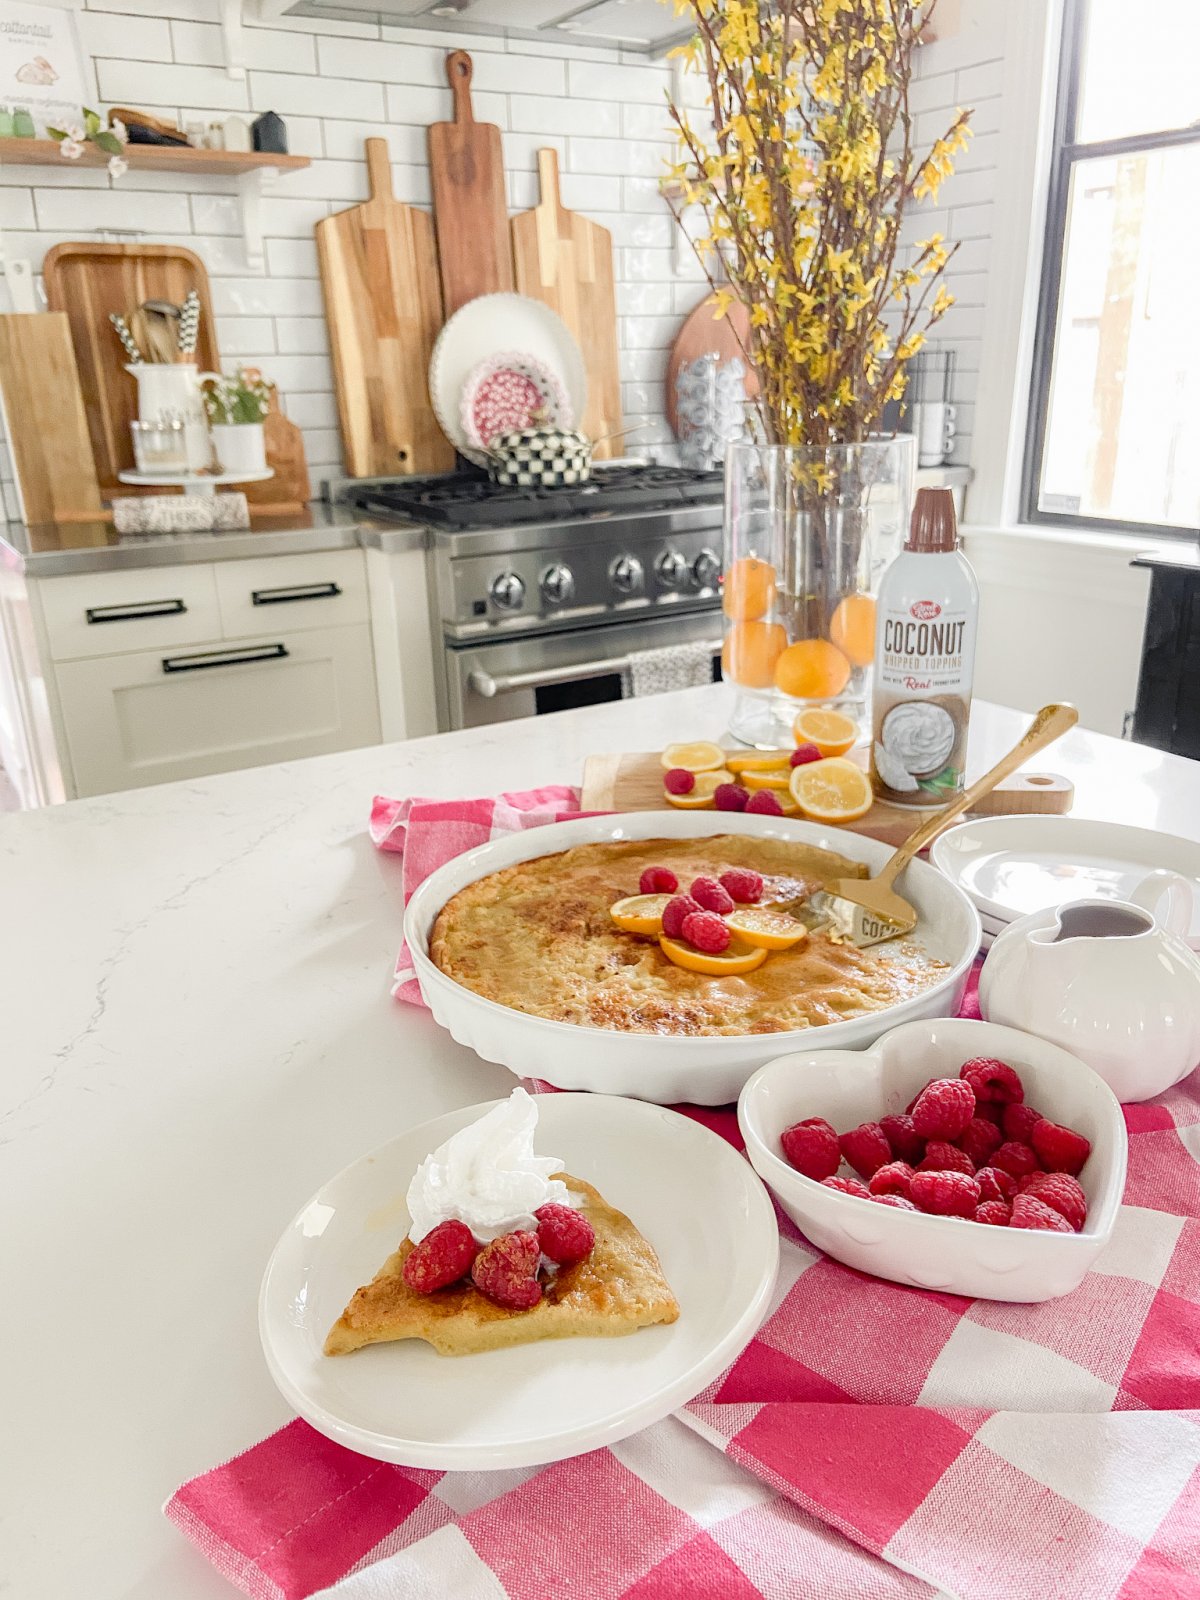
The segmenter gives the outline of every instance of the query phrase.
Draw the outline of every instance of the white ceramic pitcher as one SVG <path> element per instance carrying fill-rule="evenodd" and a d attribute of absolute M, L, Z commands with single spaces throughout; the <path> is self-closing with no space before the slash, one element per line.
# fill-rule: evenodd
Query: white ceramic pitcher
<path fill-rule="evenodd" d="M 981 1013 L 987 1021 L 1019 1028 L 1062 1046 L 1092 1067 L 1124 1102 L 1149 1100 L 1187 1075 L 1200 1063 L 1200 958 L 1183 937 L 1192 922 L 1193 890 L 1188 881 L 1168 872 L 1155 872 L 1140 885 L 1131 902 L 1090 899 L 1035 913 L 1015 921 L 996 939 L 982 969 L 979 992 Z"/>
<path fill-rule="evenodd" d="M 198 371 L 196 363 L 137 363 L 127 365 L 125 369 L 134 376 L 138 385 L 138 414 L 141 421 L 156 422 L 175 416 L 184 422 L 184 438 L 189 470 L 196 472 L 208 470 L 212 464 L 212 448 L 200 385 L 206 379 L 219 378 L 219 374 Z"/>

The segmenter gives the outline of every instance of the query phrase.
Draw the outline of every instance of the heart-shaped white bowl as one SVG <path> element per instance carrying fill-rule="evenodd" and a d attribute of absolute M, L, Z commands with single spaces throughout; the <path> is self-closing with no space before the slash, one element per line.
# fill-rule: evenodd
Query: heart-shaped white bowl
<path fill-rule="evenodd" d="M 858 1270 L 905 1284 L 977 1298 L 1031 1302 L 1060 1297 L 1077 1287 L 1109 1239 L 1125 1187 L 1127 1134 L 1118 1100 L 1095 1072 L 1064 1050 L 1013 1028 L 959 1019 L 934 1019 L 897 1026 L 864 1051 L 802 1051 L 772 1060 L 750 1077 L 739 1099 L 738 1118 L 751 1163 L 807 1238 L 829 1255 Z M 962 1063 L 980 1055 L 1008 1062 L 1022 1076 L 1027 1100 L 1048 1118 L 1078 1130 L 1090 1140 L 1093 1148 L 1079 1179 L 1088 1200 L 1088 1218 L 1080 1234 L 1004 1228 L 901 1210 L 833 1190 L 800 1174 L 781 1154 L 782 1130 L 804 1118 L 825 1117 L 839 1133 L 887 1114 L 900 1112 L 931 1078 L 957 1076 Z"/>

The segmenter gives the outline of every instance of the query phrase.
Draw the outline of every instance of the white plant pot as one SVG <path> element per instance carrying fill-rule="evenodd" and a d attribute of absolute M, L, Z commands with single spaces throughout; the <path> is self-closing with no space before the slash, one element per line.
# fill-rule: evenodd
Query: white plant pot
<path fill-rule="evenodd" d="M 220 470 L 230 475 L 242 472 L 257 473 L 266 470 L 264 430 L 263 423 L 246 424 L 213 424 L 211 428 L 212 440 Z"/>

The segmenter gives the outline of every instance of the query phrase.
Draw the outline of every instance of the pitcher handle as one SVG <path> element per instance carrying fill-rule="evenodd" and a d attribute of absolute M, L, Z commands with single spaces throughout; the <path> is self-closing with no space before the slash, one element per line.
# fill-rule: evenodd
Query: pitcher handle
<path fill-rule="evenodd" d="M 1167 931 L 1181 938 L 1193 949 L 1200 949 L 1200 938 L 1191 938 L 1196 899 L 1195 886 L 1190 880 L 1171 870 L 1159 868 L 1151 871 L 1131 893 L 1130 899 L 1134 904 L 1156 916 Z"/>

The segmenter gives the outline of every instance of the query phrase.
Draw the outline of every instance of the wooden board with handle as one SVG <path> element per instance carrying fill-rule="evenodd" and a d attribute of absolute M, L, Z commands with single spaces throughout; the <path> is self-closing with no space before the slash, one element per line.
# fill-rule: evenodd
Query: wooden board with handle
<path fill-rule="evenodd" d="M 0 386 L 5 432 L 11 448 L 24 520 L 31 524 L 74 521 L 100 516 L 101 503 L 68 318 L 61 312 L 0 315 Z"/>
<path fill-rule="evenodd" d="M 614 811 L 673 810 L 663 793 L 663 770 L 659 753 L 590 755 L 585 761 L 580 803 L 582 811 Z M 1070 810 L 1074 795 L 1073 785 L 1065 778 L 1049 774 L 1020 772 L 992 791 L 979 805 L 974 815 L 1016 814 L 1020 813 L 1063 814 Z M 926 813 L 877 801 L 868 815 L 846 826 L 848 830 L 898 845 L 912 833 Z"/>
<path fill-rule="evenodd" d="M 50 310 L 65 312 L 69 320 L 97 476 L 103 494 L 131 492 L 119 483 L 118 472 L 134 467 L 129 423 L 137 417 L 137 386 L 125 368 L 128 359 L 108 319 L 112 311 L 124 316 L 147 300 L 163 299 L 180 305 L 191 288 L 199 294 L 201 310 L 196 361 L 201 371 L 218 369 L 219 361 L 207 272 L 201 259 L 191 251 L 177 246 L 79 242 L 54 245 L 44 258 L 44 282 Z"/>
<path fill-rule="evenodd" d="M 714 294 L 708 294 L 689 314 L 675 340 L 668 359 L 665 404 L 667 418 L 677 438 L 684 439 L 690 429 L 678 411 L 678 381 L 681 373 L 706 354 L 715 354 L 722 364 L 738 358 L 747 369 L 744 387 L 747 398 L 754 399 L 760 391 L 759 379 L 745 353 L 750 349 L 750 325 L 748 308 L 735 299 L 723 317 L 716 317 L 717 304 Z"/>
<path fill-rule="evenodd" d="M 351 476 L 449 472 L 454 466 L 454 451 L 436 420 L 428 392 L 428 372 L 433 346 L 443 321 L 432 219 L 428 213 L 395 200 L 387 140 L 373 137 L 366 142 L 370 200 L 317 222 L 315 229 L 329 330 L 346 469 Z"/>
<path fill-rule="evenodd" d="M 311 487 L 302 432 L 282 411 L 277 387 L 270 390 L 269 409 L 264 421 L 264 441 L 267 463 L 275 473 L 274 479 L 240 486 L 252 511 L 256 508 L 276 516 L 284 514 L 299 515 L 311 498 Z"/>
<path fill-rule="evenodd" d="M 468 51 L 456 50 L 447 55 L 446 68 L 454 102 L 454 121 L 431 124 L 427 136 L 444 314 L 448 320 L 463 304 L 481 295 L 514 290 L 514 279 L 500 129 L 474 120 L 470 89 L 474 66 Z"/>
<path fill-rule="evenodd" d="M 538 151 L 541 198 L 536 208 L 513 218 L 511 228 L 517 291 L 542 301 L 561 317 L 583 352 L 589 395 L 584 416 L 575 423 L 597 445 L 593 457 L 600 459 L 623 454 L 622 413 L 611 233 L 583 216 L 565 209 L 561 202 L 557 151 L 550 147 Z"/>

